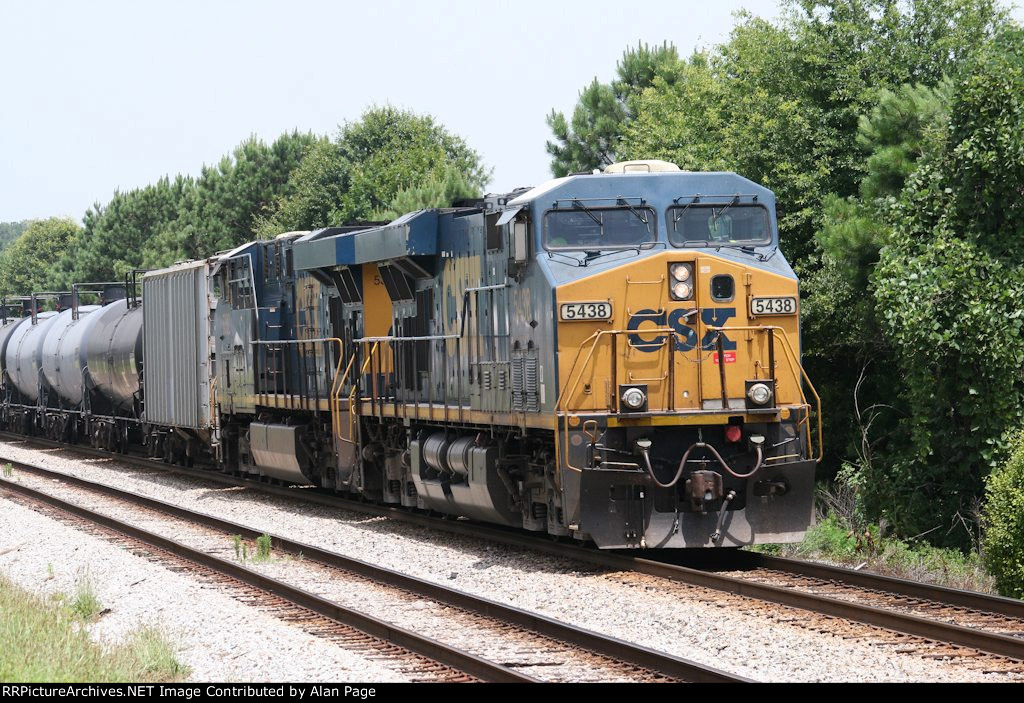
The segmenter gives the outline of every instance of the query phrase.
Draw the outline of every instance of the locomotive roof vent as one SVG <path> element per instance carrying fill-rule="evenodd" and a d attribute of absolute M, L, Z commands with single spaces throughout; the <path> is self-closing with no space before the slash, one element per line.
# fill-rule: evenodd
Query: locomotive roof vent
<path fill-rule="evenodd" d="M 628 173 L 678 172 L 682 171 L 676 164 L 663 160 L 651 159 L 649 160 L 634 160 L 618 162 L 607 166 L 604 170 L 605 174 Z"/>

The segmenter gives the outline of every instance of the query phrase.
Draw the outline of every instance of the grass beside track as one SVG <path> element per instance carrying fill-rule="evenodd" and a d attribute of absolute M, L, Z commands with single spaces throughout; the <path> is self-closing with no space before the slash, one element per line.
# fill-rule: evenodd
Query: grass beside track
<path fill-rule="evenodd" d="M 882 535 L 878 525 L 871 525 L 864 529 L 854 529 L 849 522 L 834 514 L 821 518 L 808 532 L 803 542 L 790 545 L 764 545 L 754 550 L 778 556 L 818 561 L 854 567 L 859 566 L 876 573 L 954 588 L 995 594 L 994 580 L 984 567 L 980 556 L 977 552 L 965 553 L 958 550 L 937 548 L 920 541 L 908 541 Z"/>
<path fill-rule="evenodd" d="M 0 682 L 99 682 L 174 681 L 187 674 L 187 669 L 177 661 L 173 646 L 159 630 L 147 627 L 135 632 L 125 644 L 117 647 L 104 647 L 90 640 L 81 609 L 73 605 L 83 597 L 47 599 L 27 592 L 0 575 Z"/>

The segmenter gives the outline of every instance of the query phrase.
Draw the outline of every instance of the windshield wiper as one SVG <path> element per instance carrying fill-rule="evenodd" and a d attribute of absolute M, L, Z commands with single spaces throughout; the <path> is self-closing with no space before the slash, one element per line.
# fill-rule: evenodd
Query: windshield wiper
<path fill-rule="evenodd" d="M 695 199 L 681 208 L 674 208 L 673 225 L 674 229 L 677 229 L 676 226 L 683 215 L 697 200 Z"/>
<path fill-rule="evenodd" d="M 633 206 L 624 198 L 618 198 L 617 204 L 624 206 L 646 226 L 648 233 L 650 233 L 650 225 L 648 219 L 637 209 Z"/>
<path fill-rule="evenodd" d="M 740 196 L 736 195 L 729 204 L 724 207 L 721 211 L 716 214 L 713 206 L 712 209 L 712 220 L 717 229 L 717 222 L 718 218 L 724 216 L 725 212 L 738 202 Z"/>
<path fill-rule="evenodd" d="M 578 259 L 570 255 L 553 251 L 547 251 L 549 259 L 553 259 L 557 256 L 568 260 L 578 267 L 586 267 L 587 263 L 587 259 Z"/>
<path fill-rule="evenodd" d="M 627 248 L 613 249 L 595 252 L 591 251 L 586 252 L 586 257 L 584 261 L 585 262 L 580 265 L 585 266 L 591 262 L 603 257 L 630 252 L 639 254 L 640 250 L 641 249 L 633 247 Z"/>
<path fill-rule="evenodd" d="M 603 222 L 592 210 L 588 208 L 579 200 L 573 200 L 573 206 L 585 212 L 601 229 L 601 233 L 603 236 Z"/>

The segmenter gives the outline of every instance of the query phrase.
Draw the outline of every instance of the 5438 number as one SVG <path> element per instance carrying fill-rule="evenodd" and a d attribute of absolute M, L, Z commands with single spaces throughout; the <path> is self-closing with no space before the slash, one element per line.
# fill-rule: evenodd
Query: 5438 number
<path fill-rule="evenodd" d="M 795 297 L 756 297 L 751 299 L 751 312 L 753 316 L 764 315 L 788 315 L 797 313 L 797 305 Z"/>
<path fill-rule="evenodd" d="M 589 320 L 606 320 L 612 318 L 612 305 L 608 302 L 576 302 L 572 303 L 563 303 L 560 307 L 560 319 L 564 321 Z"/>

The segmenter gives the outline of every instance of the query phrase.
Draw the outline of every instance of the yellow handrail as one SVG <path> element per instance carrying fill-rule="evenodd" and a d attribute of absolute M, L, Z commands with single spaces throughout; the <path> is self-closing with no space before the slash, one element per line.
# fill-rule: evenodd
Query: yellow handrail
<path fill-rule="evenodd" d="M 299 345 L 323 343 L 335 343 L 338 349 L 337 361 L 334 372 L 331 389 L 328 398 L 328 406 L 331 414 L 332 432 L 340 432 L 340 407 L 338 395 L 343 384 L 338 383 L 343 357 L 344 346 L 341 338 L 331 337 L 288 340 L 254 340 L 252 344 L 265 346 L 278 345 Z M 317 353 L 314 347 L 314 364 Z"/>
<path fill-rule="evenodd" d="M 556 439 L 555 443 L 556 483 L 560 484 L 560 473 L 562 465 L 562 455 L 564 451 L 566 469 L 581 472 L 581 468 L 572 466 L 568 459 L 569 453 L 569 426 L 563 428 L 559 420 L 571 413 L 565 405 L 568 398 L 574 397 L 581 381 L 593 358 L 599 342 L 603 337 L 612 335 L 635 334 L 637 330 L 598 330 L 580 344 L 554 407 Z M 817 412 L 817 455 L 815 460 L 820 462 L 823 456 L 823 439 L 820 397 L 799 361 L 785 330 L 777 325 L 762 326 L 706 327 L 712 331 L 744 331 L 763 332 L 771 330 L 781 333 L 774 336 L 781 338 L 790 373 L 795 380 L 802 405 L 808 408 L 808 415 L 799 421 L 798 427 L 809 421 L 809 411 L 811 407 L 800 380 L 805 381 L 812 394 Z M 663 333 L 671 336 L 666 339 L 670 343 L 675 338 L 676 330 L 669 328 L 644 328 L 644 334 Z M 814 456 L 814 441 L 809 425 L 807 431 L 809 455 Z"/>
<path fill-rule="evenodd" d="M 574 395 L 584 372 L 589 364 L 594 352 L 601 337 L 610 335 L 631 334 L 636 334 L 637 330 L 598 330 L 585 340 L 581 344 L 567 378 L 565 386 L 556 401 L 555 412 L 567 409 L 560 406 L 565 398 Z M 568 390 L 568 386 L 571 381 L 584 346 L 592 340 L 594 340 L 584 363 L 570 392 Z M 675 331 L 671 328 L 645 328 L 641 331 L 646 334 L 659 333 L 671 334 Z M 652 342 L 649 346 L 656 346 Z M 661 347 L 664 343 L 656 345 Z"/>
<path fill-rule="evenodd" d="M 349 396 L 349 436 L 350 440 L 354 436 L 355 398 L 358 388 L 358 384 L 354 383 Z M 371 348 L 360 370 L 360 376 L 365 374 L 374 354 L 379 346 L 380 342 L 375 342 Z M 363 346 L 367 344 L 364 341 Z M 353 354 L 353 359 L 356 357 Z"/>
<path fill-rule="evenodd" d="M 341 355 L 339 349 L 339 359 L 335 373 L 335 381 L 332 387 L 331 395 L 332 399 L 332 427 L 335 437 L 344 441 L 350 441 L 341 436 L 341 432 L 340 409 L 341 391 L 348 377 L 355 359 L 355 355 L 352 355 L 344 372 L 339 379 L 338 373 L 341 363 Z"/>
<path fill-rule="evenodd" d="M 795 378 L 803 378 L 814 397 L 815 404 L 818 409 L 817 424 L 818 446 L 818 453 L 815 461 L 820 462 L 823 457 L 823 436 L 820 397 L 802 365 L 799 362 L 796 354 L 784 329 L 778 326 L 770 325 L 758 326 L 708 327 L 708 329 L 716 331 L 762 331 L 770 329 L 782 333 L 775 336 L 782 339 L 791 373 Z M 804 405 L 810 407 L 802 386 L 798 382 L 797 387 Z M 814 455 L 810 429 L 808 426 L 808 437 L 810 454 Z"/>
<path fill-rule="evenodd" d="M 556 467 L 561 467 L 561 446 L 559 438 L 561 431 L 558 420 L 560 411 L 567 411 L 561 406 L 565 399 L 574 395 L 585 371 L 588 367 L 598 343 L 603 336 L 627 334 L 636 334 L 636 330 L 598 330 L 581 343 L 567 377 L 565 385 L 560 392 L 555 405 L 555 426 L 556 440 L 555 444 L 556 456 Z M 593 340 L 586 358 L 570 391 L 568 386 L 572 380 L 582 352 L 586 344 Z M 571 465 L 568 460 L 569 453 L 568 442 L 568 430 L 564 433 L 566 464 L 566 468 L 580 473 L 582 469 Z M 673 334 L 674 330 L 670 328 L 644 328 L 643 333 L 660 333 Z M 560 484 L 560 480 L 556 471 L 556 482 Z"/>

